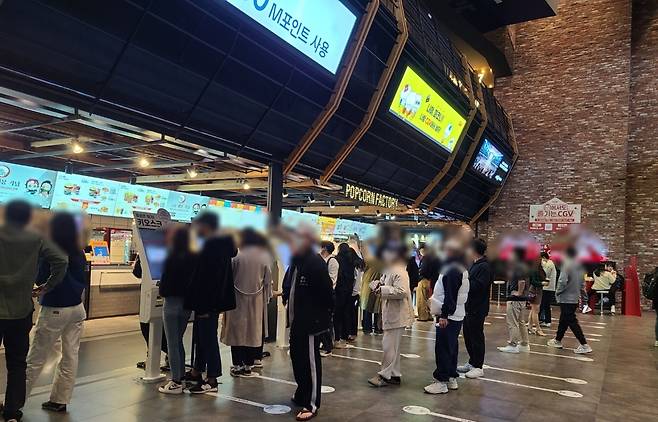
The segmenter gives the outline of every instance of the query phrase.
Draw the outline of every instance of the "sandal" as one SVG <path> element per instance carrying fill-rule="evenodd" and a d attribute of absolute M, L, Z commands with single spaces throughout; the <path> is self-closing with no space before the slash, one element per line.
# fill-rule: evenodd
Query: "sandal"
<path fill-rule="evenodd" d="M 316 416 L 317 416 L 317 411 L 313 412 L 305 408 L 303 408 L 296 416 L 296 420 L 299 421 L 308 421 L 312 419 Z"/>

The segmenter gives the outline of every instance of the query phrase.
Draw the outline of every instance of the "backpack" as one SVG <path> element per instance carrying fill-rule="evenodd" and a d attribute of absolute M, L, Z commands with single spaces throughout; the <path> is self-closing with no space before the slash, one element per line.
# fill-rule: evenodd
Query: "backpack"
<path fill-rule="evenodd" d="M 648 299 L 655 299 L 657 286 L 658 266 L 653 272 L 645 274 L 642 284 L 642 294 Z"/>

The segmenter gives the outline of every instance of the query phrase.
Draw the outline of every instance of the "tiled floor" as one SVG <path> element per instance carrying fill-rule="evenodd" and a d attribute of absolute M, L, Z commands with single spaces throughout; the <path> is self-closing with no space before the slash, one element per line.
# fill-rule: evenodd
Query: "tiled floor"
<path fill-rule="evenodd" d="M 459 421 L 658 421 L 658 348 L 653 348 L 653 325 L 656 314 L 649 313 L 644 317 L 580 316 L 585 332 L 601 336 L 592 336 L 593 361 L 579 361 L 571 350 L 555 351 L 543 346 L 532 346 L 532 354 L 510 355 L 497 352 L 495 346 L 504 344 L 506 336 L 504 321 L 496 312 L 505 312 L 493 306 L 486 331 L 488 351 L 487 364 L 497 369 L 487 369 L 484 380 L 461 380 L 460 389 L 443 396 L 428 396 L 421 391 L 430 380 L 434 364 L 432 324 L 418 322 L 403 340 L 403 353 L 421 356 L 403 358 L 403 386 L 376 390 L 367 386 L 366 379 L 376 373 L 381 355 L 381 337 L 360 335 L 354 348 L 335 352 L 355 359 L 323 358 L 324 385 L 335 387 L 335 392 L 324 395 L 318 420 L 363 422 L 389 420 L 414 421 L 448 420 Z M 119 320 L 91 321 L 89 332 L 95 333 L 82 343 L 79 381 L 68 415 L 48 414 L 40 409 L 40 403 L 47 400 L 52 364 L 41 378 L 25 410 L 26 421 L 183 421 L 214 421 L 223 417 L 240 421 L 291 420 L 294 414 L 272 415 L 264 413 L 262 405 L 280 404 L 290 406 L 289 399 L 295 388 L 287 382 L 294 380 L 286 351 L 267 346 L 273 355 L 266 360 L 262 375 L 272 379 L 234 379 L 224 374 L 218 396 L 161 396 L 154 385 L 140 385 L 134 363 L 144 357 L 145 347 L 139 331 L 126 332 L 136 328 L 136 318 Z M 411 405 L 428 408 L 433 414 L 420 416 L 405 413 L 402 407 Z M 224 372 L 228 373 L 229 359 L 228 348 L 223 348 Z M 574 398 L 563 395 L 565 390 L 580 393 L 582 397 Z M 544 344 L 547 338 L 531 337 L 531 343 Z M 570 384 L 566 378 L 585 380 L 587 384 Z M 569 338 L 564 342 L 572 347 L 576 341 Z M 4 367 L 0 372 L 0 381 L 4 384 Z"/>

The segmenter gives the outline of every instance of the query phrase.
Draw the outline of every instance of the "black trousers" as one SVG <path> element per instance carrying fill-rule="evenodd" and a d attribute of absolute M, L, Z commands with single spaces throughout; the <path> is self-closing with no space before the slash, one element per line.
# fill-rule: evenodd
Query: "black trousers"
<path fill-rule="evenodd" d="M 216 378 L 222 375 L 221 358 L 218 340 L 218 324 L 219 314 L 212 312 L 202 316 L 199 315 L 195 316 L 194 327 L 196 350 L 194 365 L 195 370 L 202 373 L 207 372 L 207 378 Z"/>
<path fill-rule="evenodd" d="M 0 320 L 0 344 L 4 344 L 7 373 L 6 393 L 3 414 L 4 420 L 16 419 L 20 419 L 22 415 L 21 409 L 24 405 L 26 397 L 26 359 L 29 348 L 29 336 L 32 326 L 32 312 L 28 317 L 20 319 L 10 320 Z"/>
<path fill-rule="evenodd" d="M 144 339 L 148 347 L 149 336 L 150 328 L 150 324 L 148 323 L 144 323 L 140 322 L 140 329 L 142 333 Z M 161 346 L 161 351 L 166 354 L 168 353 L 168 349 L 166 337 L 163 327 Z"/>
<path fill-rule="evenodd" d="M 358 313 L 360 297 L 359 295 L 355 295 L 350 298 L 348 313 L 349 311 L 349 326 L 347 331 L 348 335 L 356 336 L 358 331 Z"/>
<path fill-rule="evenodd" d="M 556 338 L 557 342 L 562 340 L 567 329 L 569 327 L 581 344 L 587 344 L 587 341 L 579 324 L 576 315 L 576 311 L 578 308 L 578 304 L 560 304 L 560 308 L 561 312 L 559 320 L 559 325 L 557 331 Z"/>
<path fill-rule="evenodd" d="M 320 406 L 321 400 L 322 370 L 322 366 L 319 351 L 319 347 L 320 339 L 319 335 L 310 335 L 299 331 L 293 322 L 290 332 L 290 353 L 295 381 L 298 385 L 293 397 L 295 403 L 313 412 L 317 411 Z"/>
<path fill-rule="evenodd" d="M 334 323 L 334 331 L 335 335 L 334 337 L 336 341 L 347 340 L 349 333 L 350 319 L 352 312 L 351 312 L 349 299 L 345 298 L 337 300 L 334 311 L 333 319 Z"/>
<path fill-rule="evenodd" d="M 254 359 L 261 359 L 262 353 L 262 347 L 236 346 L 231 346 L 231 351 L 232 361 L 233 365 L 237 367 L 244 366 L 248 366 L 250 367 L 254 365 Z"/>
<path fill-rule="evenodd" d="M 541 303 L 540 305 L 539 318 L 540 322 L 548 323 L 549 324 L 552 322 L 551 305 L 554 299 L 555 295 L 554 291 L 543 290 Z"/>
<path fill-rule="evenodd" d="M 458 321 L 448 320 L 448 324 L 445 329 L 437 327 L 435 346 L 436 369 L 433 374 L 435 379 L 442 382 L 446 382 L 451 378 L 455 378 L 459 377 L 457 372 L 458 352 L 459 347 L 458 338 L 462 325 L 462 321 Z"/>
<path fill-rule="evenodd" d="M 485 352 L 485 339 L 484 328 L 485 316 L 468 315 L 467 313 L 463 321 L 463 333 L 465 345 L 469 356 L 469 364 L 476 368 L 482 368 L 484 362 Z"/>

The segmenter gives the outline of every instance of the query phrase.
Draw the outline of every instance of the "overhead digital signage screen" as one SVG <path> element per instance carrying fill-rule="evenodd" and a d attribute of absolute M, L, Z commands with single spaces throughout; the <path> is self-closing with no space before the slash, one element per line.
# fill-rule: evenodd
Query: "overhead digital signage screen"
<path fill-rule="evenodd" d="M 41 169 L 4 162 L 0 162 L 0 204 L 5 203 L 17 199 L 25 200 L 34 206 L 42 208 L 49 208 L 51 203 L 57 173 L 53 171 Z"/>
<path fill-rule="evenodd" d="M 189 221 L 196 217 L 200 212 L 206 208 L 210 199 L 209 197 L 175 191 L 169 191 L 168 199 L 164 207 L 170 214 L 173 221 Z"/>
<path fill-rule="evenodd" d="M 494 146 L 492 142 L 485 138 L 473 163 L 473 169 L 481 175 L 490 180 L 501 185 L 509 173 L 510 169 L 510 163 L 502 152 L 501 152 Z"/>
<path fill-rule="evenodd" d="M 51 208 L 55 210 L 76 211 L 84 211 L 90 214 L 109 216 L 114 215 L 114 208 L 118 191 L 122 183 L 104 179 L 80 175 L 58 172 L 58 176 L 54 191 Z"/>
<path fill-rule="evenodd" d="M 356 16 L 340 0 L 225 0 L 272 33 L 333 74 L 336 73 L 356 21 Z"/>
<path fill-rule="evenodd" d="M 134 211 L 151 213 L 155 213 L 161 208 L 165 208 L 170 191 L 163 189 L 125 183 L 121 183 L 121 185 L 117 195 L 114 216 L 119 217 L 131 218 Z"/>
<path fill-rule="evenodd" d="M 407 67 L 389 109 L 393 114 L 436 143 L 451 153 L 454 149 L 466 124 L 466 119 L 462 116 L 410 67 Z"/>

